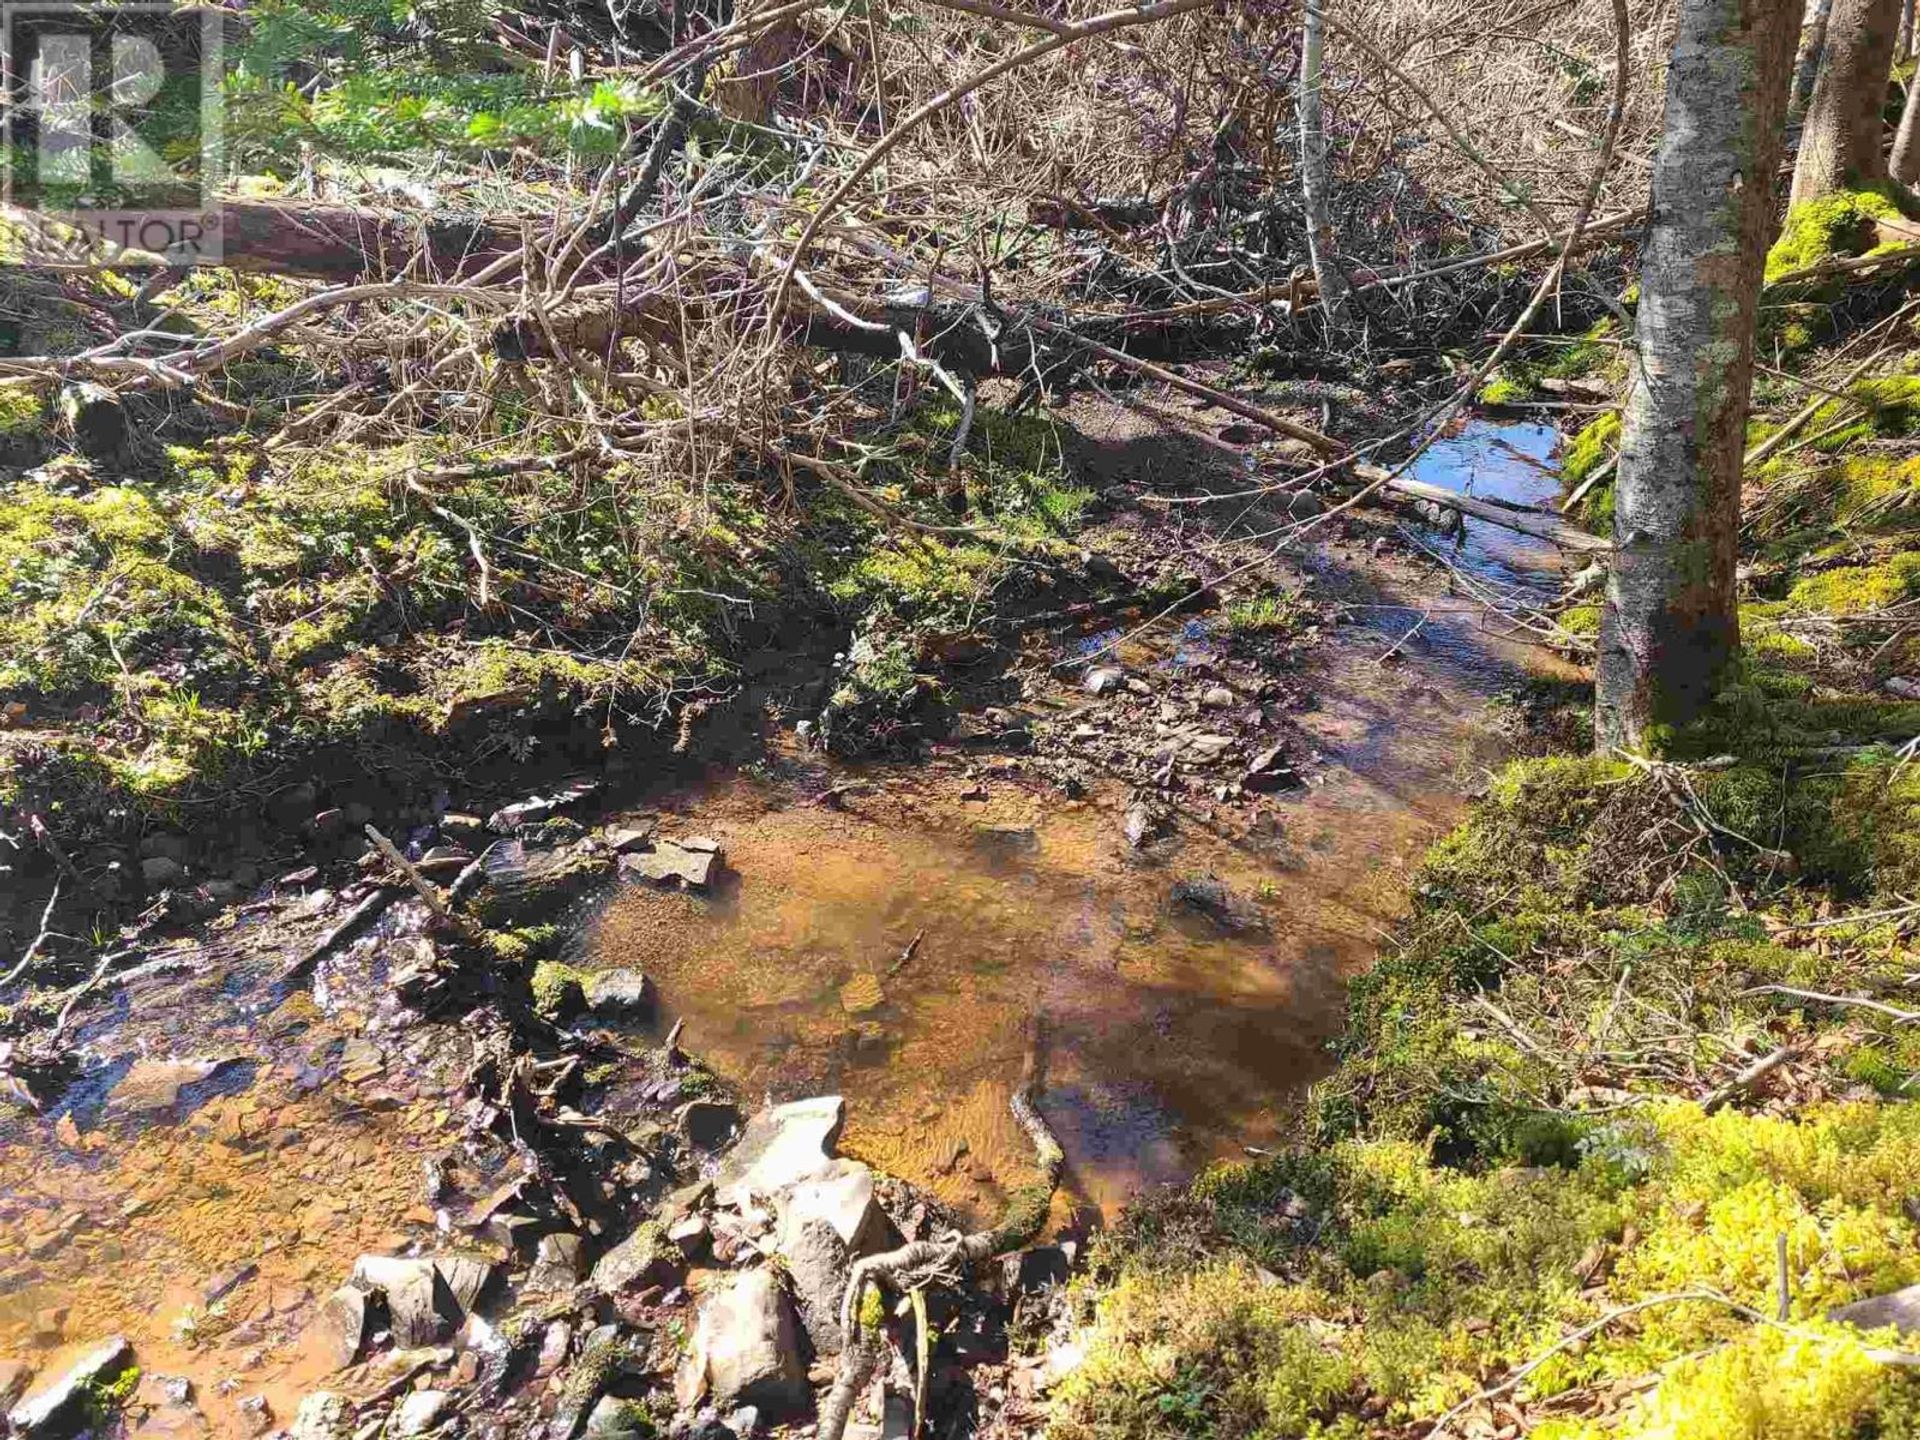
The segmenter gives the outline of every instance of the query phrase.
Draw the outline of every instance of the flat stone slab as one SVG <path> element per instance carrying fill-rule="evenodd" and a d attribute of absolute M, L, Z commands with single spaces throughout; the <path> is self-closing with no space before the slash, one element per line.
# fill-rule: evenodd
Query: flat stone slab
<path fill-rule="evenodd" d="M 837 1094 L 790 1102 L 761 1111 L 748 1121 L 744 1134 L 714 1176 L 716 1195 L 721 1204 L 748 1204 L 753 1195 L 770 1196 L 795 1183 L 823 1172 L 831 1161 L 845 1117 L 845 1101 Z"/>
<path fill-rule="evenodd" d="M 687 849 L 669 842 L 661 842 L 651 851 L 622 853 L 618 863 L 622 872 L 656 883 L 680 882 L 689 887 L 699 889 L 707 887 L 720 858 L 715 852 Z"/>
<path fill-rule="evenodd" d="M 55 1377 L 30 1393 L 7 1414 L 13 1434 L 26 1440 L 63 1433 L 72 1417 L 71 1411 L 80 1404 L 93 1383 L 116 1376 L 133 1361 L 133 1348 L 124 1336 L 112 1336 L 89 1348 Z"/>
<path fill-rule="evenodd" d="M 1920 1284 L 1843 1306 L 1830 1311 L 1827 1318 L 1833 1322 L 1849 1324 L 1863 1330 L 1874 1330 L 1892 1326 L 1904 1337 L 1920 1332 Z"/>

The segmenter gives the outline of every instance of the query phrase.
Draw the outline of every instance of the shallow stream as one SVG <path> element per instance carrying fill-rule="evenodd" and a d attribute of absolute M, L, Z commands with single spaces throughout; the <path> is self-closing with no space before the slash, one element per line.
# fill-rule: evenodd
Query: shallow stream
<path fill-rule="evenodd" d="M 628 887 L 583 923 L 575 949 L 582 963 L 642 967 L 660 987 L 663 1026 L 684 1018 L 686 1043 L 754 1101 L 838 1090 L 850 1100 L 845 1150 L 930 1188 L 964 1213 L 988 1214 L 1031 1162 L 1005 1103 L 1036 1033 L 1044 1063 L 1042 1108 L 1067 1150 L 1066 1208 L 1108 1213 L 1140 1189 L 1289 1138 L 1305 1083 L 1326 1070 L 1346 979 L 1369 962 L 1403 899 L 1408 870 L 1502 750 L 1485 708 L 1525 659 L 1454 607 L 1396 646 L 1430 601 L 1376 585 L 1321 648 L 1312 682 L 1319 704 L 1297 717 L 1309 783 L 1260 799 L 1248 827 L 1183 824 L 1175 837 L 1134 849 L 1121 832 L 1127 797 L 1116 785 L 1070 801 L 1009 766 L 949 756 L 930 765 L 852 770 L 789 753 L 766 780 L 726 774 L 652 800 L 668 834 L 710 834 L 726 848 L 726 874 L 707 896 Z M 433 1237 L 437 1216 L 422 1200 L 423 1163 L 449 1153 L 462 1125 L 446 1098 L 456 1081 L 431 1034 L 382 1029 L 377 945 L 322 973 L 318 996 L 274 981 L 285 955 L 249 956 L 246 913 L 191 968 L 88 1021 L 82 1038 L 110 1062 L 39 1116 L 0 1109 L 0 1354 L 52 1370 L 64 1350 L 116 1331 L 133 1340 L 146 1374 L 189 1377 L 216 1434 L 255 1433 L 241 1402 L 260 1395 L 283 1425 L 301 1388 L 325 1369 L 297 1338 L 358 1253 Z M 1434 447 L 1418 474 L 1433 482 L 1534 503 L 1551 494 L 1550 430 L 1482 427 Z M 1473 521 L 1454 562 L 1511 584 L 1543 584 L 1556 573 L 1548 548 Z M 1148 678 L 1188 662 L 1211 643 L 1208 621 L 1187 621 L 1139 638 L 1120 657 Z M 1175 904 L 1175 885 L 1210 877 L 1244 904 L 1238 930 Z M 1333 547 L 1317 562 L 1330 573 L 1366 568 L 1359 546 Z M 1081 701 L 1070 675 L 1042 707 Z M 224 1062 L 212 1071 L 169 1068 L 185 1057 Z"/>

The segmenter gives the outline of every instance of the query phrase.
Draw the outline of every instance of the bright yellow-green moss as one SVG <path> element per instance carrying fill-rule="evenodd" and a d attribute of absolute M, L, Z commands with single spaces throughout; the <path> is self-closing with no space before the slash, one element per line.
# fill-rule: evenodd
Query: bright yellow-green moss
<path fill-rule="evenodd" d="M 1569 490 L 1577 487 L 1601 464 L 1611 456 L 1621 434 L 1622 422 L 1619 412 L 1610 411 L 1597 417 L 1581 429 L 1569 445 L 1562 464 L 1562 483 Z"/>
<path fill-rule="evenodd" d="M 1526 399 L 1532 393 L 1533 385 L 1524 375 L 1503 369 L 1497 371 L 1480 390 L 1478 399 L 1481 404 L 1491 407 L 1505 406 Z"/>
<path fill-rule="evenodd" d="M 1650 1396 L 1636 1403 L 1616 1426 L 1573 1421 L 1532 1432 L 1546 1440 L 1765 1440 L 1854 1440 L 1861 1436 L 1910 1436 L 1907 1418 L 1913 1403 L 1912 1382 L 1872 1356 L 1859 1335 L 1837 1326 L 1811 1322 L 1787 1330 L 1761 1326 L 1705 1356 L 1684 1360 L 1671 1369 Z"/>
<path fill-rule="evenodd" d="M 44 430 L 47 423 L 46 407 L 43 397 L 36 387 L 25 385 L 0 385 L 0 436 L 13 437 L 36 434 Z"/>
<path fill-rule="evenodd" d="M 1835 256 L 1858 256 L 1875 248 L 1873 224 L 1877 219 L 1898 217 L 1898 208 L 1882 195 L 1868 191 L 1843 191 L 1795 206 L 1788 213 L 1780 236 L 1767 256 L 1765 275 L 1769 283 L 1790 272 L 1803 269 Z"/>
<path fill-rule="evenodd" d="M 557 961 L 543 960 L 536 965 L 531 981 L 533 1003 L 536 1013 L 549 1020 L 559 1022 L 569 1019 L 584 1007 L 586 985 L 592 980 L 592 972 Z"/>
<path fill-rule="evenodd" d="M 1888 608 L 1920 595 L 1920 552 L 1905 552 L 1880 565 L 1839 567 L 1808 576 L 1796 583 L 1788 593 L 1788 604 L 1803 611 L 1843 615 L 1852 615 Z"/>
<path fill-rule="evenodd" d="M 1558 616 L 1558 622 L 1563 629 L 1576 636 L 1589 637 L 1598 635 L 1601 619 L 1601 607 L 1597 604 L 1585 604 L 1569 608 Z"/>

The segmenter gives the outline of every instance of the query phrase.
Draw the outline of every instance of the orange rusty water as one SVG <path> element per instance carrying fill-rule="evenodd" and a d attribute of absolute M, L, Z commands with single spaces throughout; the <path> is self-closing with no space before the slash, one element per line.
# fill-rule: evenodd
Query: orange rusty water
<path fill-rule="evenodd" d="M 669 799 L 664 833 L 704 833 L 724 844 L 730 873 L 710 898 L 634 887 L 609 904 L 591 940 L 589 964 L 639 966 L 656 979 L 668 1018 L 685 1018 L 687 1043 L 756 1099 L 838 1090 L 850 1101 L 845 1149 L 979 1217 L 1030 1173 L 1029 1149 L 1006 1109 L 1034 1020 L 1043 1023 L 1044 1111 L 1066 1147 L 1071 1191 L 1107 1211 L 1144 1186 L 1185 1177 L 1207 1161 L 1283 1140 L 1304 1084 L 1327 1069 L 1325 1042 L 1338 1029 L 1345 978 L 1371 961 L 1420 851 L 1455 815 L 1476 763 L 1495 759 L 1475 685 L 1443 665 L 1374 666 L 1371 637 L 1335 669 L 1336 687 L 1304 724 L 1323 751 L 1322 781 L 1292 797 L 1262 799 L 1252 838 L 1229 843 L 1203 824 L 1184 825 L 1180 840 L 1132 853 L 1120 830 L 1125 797 L 1117 791 L 1074 802 L 1013 776 L 988 783 L 985 802 L 960 798 L 975 784 L 955 767 L 865 772 L 870 788 L 845 794 L 838 810 L 796 799 L 796 787 L 734 778 Z M 1259 910 L 1265 929 L 1231 935 L 1169 903 L 1177 879 L 1215 875 Z"/>

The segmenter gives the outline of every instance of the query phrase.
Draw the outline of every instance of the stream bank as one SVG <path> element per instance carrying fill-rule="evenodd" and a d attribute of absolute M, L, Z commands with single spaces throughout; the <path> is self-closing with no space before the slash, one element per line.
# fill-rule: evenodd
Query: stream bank
<path fill-rule="evenodd" d="M 844 1153 L 917 1183 L 888 1210 L 903 1234 L 987 1217 L 1029 1181 L 1032 1160 L 1006 1111 L 1029 1021 L 1044 1019 L 1048 1056 L 1041 1107 L 1067 1150 L 1067 1180 L 1051 1223 L 1063 1239 L 1085 1234 L 1141 1189 L 1184 1178 L 1208 1161 L 1284 1141 L 1300 1088 L 1323 1069 L 1344 986 L 1394 920 L 1411 862 L 1506 747 L 1486 705 L 1521 675 L 1522 650 L 1481 630 L 1469 609 L 1417 593 L 1423 561 L 1383 533 L 1347 527 L 1269 594 L 1311 597 L 1312 622 L 1198 614 L 1125 630 L 1081 630 L 1073 665 L 1039 647 L 918 764 L 845 765 L 792 738 L 775 743 L 752 770 L 650 796 L 663 836 L 711 835 L 726 858 L 705 895 L 638 887 L 536 917 L 561 932 L 557 960 L 645 971 L 661 1013 L 583 1042 L 562 1109 L 620 1116 L 624 1142 L 644 1158 L 585 1229 L 588 1254 L 610 1246 L 670 1179 L 695 1182 L 717 1154 L 680 1134 L 685 1104 L 849 1096 Z M 528 1233 L 477 1211 L 516 1182 L 512 1157 L 526 1142 L 474 1078 L 501 1044 L 563 1062 L 576 1042 L 523 1012 L 534 955 L 555 937 L 523 930 L 497 970 L 436 959 L 424 909 L 408 900 L 304 974 L 294 963 L 372 891 L 348 866 L 296 866 L 211 922 L 141 938 L 143 977 L 76 999 L 68 1042 L 79 1072 L 56 1072 L 0 1137 L 10 1243 L 0 1345 L 47 1378 L 107 1330 L 126 1335 L 140 1361 L 142 1424 L 244 1436 L 287 1423 L 339 1354 L 313 1344 L 327 1307 L 362 1256 L 458 1249 L 513 1268 Z M 646 818 L 585 788 L 520 816 L 531 837 L 566 846 Z M 658 1336 L 693 1321 L 698 1285 L 662 1285 L 635 1310 Z M 592 1332 L 577 1331 L 539 1393 L 556 1406 Z M 464 825 L 412 837 L 415 853 L 486 842 Z M 675 1019 L 713 1074 L 662 1042 Z M 428 1369 L 453 1388 L 468 1362 L 451 1353 Z M 356 1407 L 392 1384 L 376 1365 Z"/>

